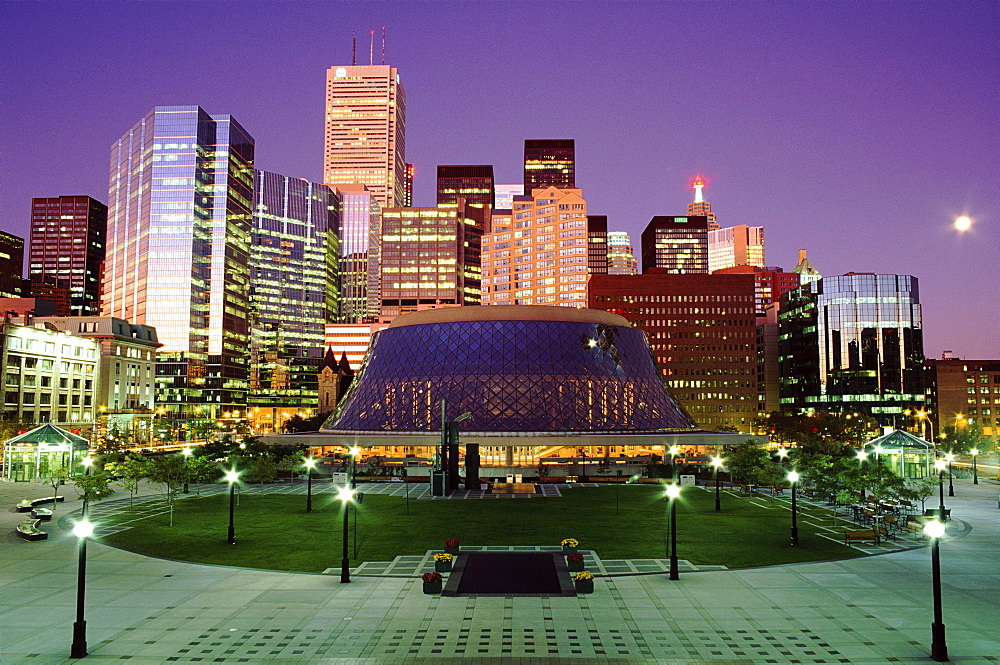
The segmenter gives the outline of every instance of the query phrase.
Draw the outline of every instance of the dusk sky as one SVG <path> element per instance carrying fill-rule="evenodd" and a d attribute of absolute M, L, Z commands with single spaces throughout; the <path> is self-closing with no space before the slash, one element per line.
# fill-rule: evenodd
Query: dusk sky
<path fill-rule="evenodd" d="M 110 145 L 154 105 L 198 104 L 211 114 L 230 113 L 256 138 L 256 168 L 317 181 L 321 178 L 325 69 L 350 62 L 352 29 L 358 35 L 358 64 L 368 64 L 369 29 L 376 29 L 375 63 L 381 62 L 380 27 L 387 28 L 386 62 L 398 68 L 408 97 L 406 159 L 416 165 L 415 205 L 433 205 L 436 164 L 494 164 L 498 183 L 519 183 L 525 138 L 574 138 L 577 152 L 577 180 L 592 214 L 607 214 L 611 230 L 628 230 L 638 253 L 639 234 L 653 215 L 685 214 L 693 175 L 701 173 L 720 225 L 764 225 L 767 264 L 793 269 L 799 247 L 824 275 L 864 272 L 910 274 L 919 277 L 926 356 L 939 358 L 944 349 L 969 359 L 999 358 L 1000 250 L 1000 5 L 996 2 L 801 2 L 4 2 L 0 56 L 0 190 L 3 230 L 28 238 L 31 197 L 85 194 L 106 202 Z M 951 225 L 962 214 L 973 217 L 973 229 L 959 234 Z"/>

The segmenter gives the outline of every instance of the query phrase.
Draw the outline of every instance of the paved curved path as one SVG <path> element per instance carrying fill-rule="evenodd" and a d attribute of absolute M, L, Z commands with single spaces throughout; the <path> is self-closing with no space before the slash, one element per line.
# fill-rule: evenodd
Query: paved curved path
<path fill-rule="evenodd" d="M 340 584 L 338 576 L 260 571 L 166 561 L 91 543 L 88 549 L 87 623 L 90 661 L 140 663 L 326 663 L 332 665 L 416 663 L 535 664 L 852 663 L 930 662 L 931 582 L 928 548 L 841 561 L 787 565 L 748 570 L 691 573 L 672 583 L 662 575 L 598 578 L 595 594 L 573 598 L 445 598 L 423 595 L 418 579 L 356 577 L 352 584 Z M 25 516 L 11 510 L 16 500 L 51 495 L 43 485 L 0 484 L 0 593 L 0 663 L 67 663 L 75 611 L 77 558 L 76 539 L 57 522 L 47 526 L 48 541 L 26 543 L 15 536 L 12 527 Z M 997 504 L 999 485 L 958 480 L 948 504 L 957 518 L 941 546 L 945 621 L 952 663 L 1000 663 L 1000 511 Z M 79 508 L 78 500 L 56 507 L 56 518 Z"/>

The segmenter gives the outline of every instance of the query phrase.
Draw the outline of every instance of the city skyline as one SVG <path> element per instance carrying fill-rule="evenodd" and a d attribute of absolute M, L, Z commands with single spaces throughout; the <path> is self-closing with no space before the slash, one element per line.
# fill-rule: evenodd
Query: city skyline
<path fill-rule="evenodd" d="M 800 247 L 825 276 L 857 272 L 915 275 L 920 280 L 926 355 L 935 359 L 946 349 L 971 360 L 998 356 L 998 337 L 986 312 L 997 304 L 996 243 L 1000 201 L 1000 154 L 990 102 L 995 99 L 995 6 L 990 3 L 754 4 L 718 3 L 574 3 L 575 13 L 556 12 L 552 22 L 511 22 L 520 5 L 543 17 L 566 3 L 467 5 L 431 3 L 417 5 L 144 3 L 140 5 L 54 3 L 9 5 L 10 39 L 1 47 L 7 111 L 0 135 L 4 230 L 27 239 L 32 197 L 89 195 L 107 204 L 107 152 L 112 143 L 154 105 L 198 104 L 211 114 L 232 113 L 258 141 L 255 168 L 322 181 L 324 75 L 330 66 L 350 65 L 350 30 L 358 32 L 358 64 L 367 64 L 367 29 L 376 29 L 373 62 L 381 63 L 380 27 L 387 25 L 386 64 L 398 69 L 408 97 L 406 158 L 416 166 L 414 206 L 433 206 L 437 164 L 493 164 L 498 185 L 521 182 L 524 140 L 573 138 L 576 145 L 576 180 L 592 214 L 608 215 L 608 229 L 626 231 L 636 240 L 653 215 L 682 215 L 695 195 L 690 185 L 697 173 L 707 180 L 704 195 L 724 228 L 740 224 L 767 227 L 767 263 L 791 270 Z M 238 17 L 246 26 L 238 34 L 222 31 L 212 43 L 226 59 L 191 46 L 200 38 L 156 31 L 181 11 L 198 12 L 208 31 Z M 962 213 L 976 220 L 971 230 L 960 235 L 950 225 Z M 556 76 L 537 87 L 530 85 L 550 61 Z M 316 19 L 317 9 L 329 7 L 337 27 Z"/>

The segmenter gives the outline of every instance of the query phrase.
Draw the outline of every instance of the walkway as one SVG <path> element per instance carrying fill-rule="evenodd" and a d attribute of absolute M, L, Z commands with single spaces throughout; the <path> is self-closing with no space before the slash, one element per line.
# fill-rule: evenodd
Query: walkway
<path fill-rule="evenodd" d="M 322 663 L 341 665 L 461 663 L 491 665 L 515 661 L 520 665 L 648 664 L 852 663 L 928 662 L 931 614 L 930 562 L 927 548 L 833 562 L 797 564 L 758 569 L 685 573 L 677 583 L 662 575 L 600 576 L 595 594 L 569 598 L 446 598 L 423 595 L 417 577 L 356 576 L 351 584 L 340 584 L 336 575 L 280 573 L 156 560 L 91 542 L 88 551 L 87 622 L 91 662 L 165 663 L 172 662 Z M 23 516 L 10 511 L 16 500 L 52 494 L 43 485 L 0 484 L 0 571 L 0 663 L 67 663 L 75 610 L 76 544 L 65 519 L 48 526 L 49 540 L 31 543 L 18 540 L 12 529 Z M 999 603 L 1000 595 L 998 485 L 959 480 L 948 507 L 970 527 L 942 542 L 945 623 L 951 660 L 959 664 L 1000 662 Z M 56 508 L 56 519 L 80 505 L 69 500 Z"/>

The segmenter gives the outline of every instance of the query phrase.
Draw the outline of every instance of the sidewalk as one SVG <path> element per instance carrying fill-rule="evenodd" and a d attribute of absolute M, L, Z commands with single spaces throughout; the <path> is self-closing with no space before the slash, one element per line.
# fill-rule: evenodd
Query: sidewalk
<path fill-rule="evenodd" d="M 599 577 L 594 594 L 570 598 L 445 598 L 422 594 L 419 578 L 358 577 L 343 586 L 336 575 L 281 573 L 164 561 L 89 543 L 87 609 L 89 661 L 138 663 L 245 662 L 356 664 L 447 663 L 589 664 L 686 663 L 850 663 L 929 662 L 931 607 L 930 561 L 928 548 L 833 562 L 798 564 L 746 570 L 685 573 L 677 583 L 661 575 Z M 79 508 L 74 486 L 63 487 L 68 501 L 57 506 L 48 541 L 22 542 L 12 531 L 23 515 L 12 512 L 16 500 L 52 495 L 50 486 L 0 483 L 0 656 L 0 663 L 67 663 L 75 615 L 77 548 L 65 514 Z M 971 526 L 962 537 L 946 537 L 941 546 L 945 622 L 952 663 L 1000 662 L 998 626 L 1000 518 L 996 484 L 955 480 L 956 496 L 947 500 L 957 519 L 948 526 L 957 534 L 960 520 Z"/>

